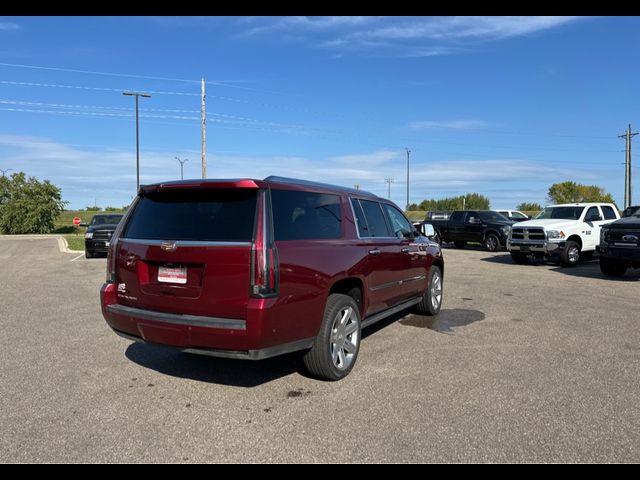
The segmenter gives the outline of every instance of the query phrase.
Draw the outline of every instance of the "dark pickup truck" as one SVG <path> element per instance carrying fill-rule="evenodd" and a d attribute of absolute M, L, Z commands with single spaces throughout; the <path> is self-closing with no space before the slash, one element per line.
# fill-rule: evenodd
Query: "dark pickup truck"
<path fill-rule="evenodd" d="M 601 228 L 600 244 L 596 247 L 600 257 L 600 269 L 604 275 L 612 277 L 619 277 L 624 275 L 629 267 L 640 268 L 640 208 L 634 213 Z"/>
<path fill-rule="evenodd" d="M 495 252 L 505 245 L 511 227 L 514 223 L 495 211 L 485 210 L 454 211 L 446 220 L 427 219 L 424 223 L 433 225 L 438 242 L 453 242 L 457 248 L 464 248 L 468 242 L 475 242 L 484 244 L 488 251 Z"/>

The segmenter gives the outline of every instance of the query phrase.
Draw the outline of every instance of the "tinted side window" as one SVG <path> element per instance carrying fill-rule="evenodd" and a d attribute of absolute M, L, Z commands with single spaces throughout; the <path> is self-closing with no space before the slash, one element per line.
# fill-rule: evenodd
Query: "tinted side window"
<path fill-rule="evenodd" d="M 360 200 L 361 205 L 364 212 L 369 230 L 365 236 L 372 237 L 390 237 L 392 236 L 388 229 L 387 224 L 379 203 L 374 201 Z"/>
<path fill-rule="evenodd" d="M 598 219 L 600 214 L 599 214 L 597 207 L 590 207 L 587 212 L 584 218 L 585 223 L 586 222 L 593 221 Z"/>
<path fill-rule="evenodd" d="M 275 240 L 331 239 L 337 239 L 341 237 L 341 219 L 340 197 L 336 195 L 284 190 L 271 190 L 272 197 L 274 228 Z"/>
<path fill-rule="evenodd" d="M 370 236 L 368 232 L 368 228 L 364 214 L 361 207 L 360 202 L 356 199 L 351 199 L 351 203 L 353 208 L 354 213 L 359 236 L 362 238 Z"/>
<path fill-rule="evenodd" d="M 601 206 L 601 207 L 604 217 L 605 220 L 615 219 L 617 218 L 615 213 L 612 207 L 608 206 Z"/>
<path fill-rule="evenodd" d="M 413 229 L 411 225 L 401 212 L 396 208 L 388 204 L 384 204 L 384 207 L 388 215 L 391 227 L 394 235 L 398 238 L 406 238 L 412 233 Z"/>
<path fill-rule="evenodd" d="M 463 219 L 465 212 L 460 211 L 456 211 L 450 216 L 449 220 L 453 223 L 460 223 L 464 220 Z"/>
<path fill-rule="evenodd" d="M 209 241 L 251 241 L 256 207 L 257 189 L 211 190 L 203 189 L 201 190 L 181 190 L 150 192 L 145 192 L 135 208 L 123 234 L 124 238 L 166 240 Z"/>

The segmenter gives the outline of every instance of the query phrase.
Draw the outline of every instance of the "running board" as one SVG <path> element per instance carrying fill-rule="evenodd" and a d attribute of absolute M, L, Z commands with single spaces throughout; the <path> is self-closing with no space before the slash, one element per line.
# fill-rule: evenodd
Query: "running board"
<path fill-rule="evenodd" d="M 409 308 L 419 303 L 422 299 L 422 297 L 418 297 L 406 301 L 396 306 L 383 311 L 373 315 L 365 319 L 362 323 L 361 327 L 364 328 L 369 326 L 392 315 Z"/>

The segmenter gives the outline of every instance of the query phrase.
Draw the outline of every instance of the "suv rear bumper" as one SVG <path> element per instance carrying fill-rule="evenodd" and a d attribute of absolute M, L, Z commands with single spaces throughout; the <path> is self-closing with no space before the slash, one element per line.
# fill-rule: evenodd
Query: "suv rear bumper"
<path fill-rule="evenodd" d="M 253 350 L 230 350 L 207 348 L 186 347 L 186 348 L 173 346 L 165 343 L 159 344 L 163 346 L 176 349 L 183 352 L 222 358 L 227 358 L 249 360 L 260 360 L 284 354 L 309 348 L 312 346 L 314 339 L 312 338 L 275 346 Z M 129 340 L 144 344 L 154 344 L 154 342 L 147 341 L 143 338 L 113 329 L 116 334 Z"/>
<path fill-rule="evenodd" d="M 175 348 L 187 352 L 219 357 L 257 360 L 311 347 L 315 338 L 291 339 L 279 341 L 273 335 L 276 330 L 273 326 L 272 315 L 268 305 L 271 299 L 255 299 L 255 304 L 250 303 L 247 308 L 246 319 L 237 319 L 169 313 L 130 307 L 117 303 L 117 284 L 105 283 L 101 290 L 102 313 L 107 323 L 118 335 L 140 343 L 157 344 Z"/>

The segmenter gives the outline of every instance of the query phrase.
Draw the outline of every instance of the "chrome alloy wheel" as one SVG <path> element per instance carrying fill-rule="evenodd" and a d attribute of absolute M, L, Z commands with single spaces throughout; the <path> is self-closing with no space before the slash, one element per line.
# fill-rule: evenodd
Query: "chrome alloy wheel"
<path fill-rule="evenodd" d="M 580 251 L 578 247 L 576 246 L 571 246 L 568 250 L 567 255 L 568 259 L 571 264 L 577 264 L 579 260 L 580 255 Z"/>
<path fill-rule="evenodd" d="M 430 288 L 431 305 L 434 311 L 438 311 L 440 307 L 442 300 L 442 279 L 439 271 L 434 271 L 431 281 Z"/>
<path fill-rule="evenodd" d="M 349 367 L 354 360 L 358 349 L 359 335 L 358 321 L 357 314 L 352 307 L 349 306 L 339 311 L 335 318 L 332 326 L 330 342 L 331 356 L 334 365 L 339 369 L 343 370 Z"/>

